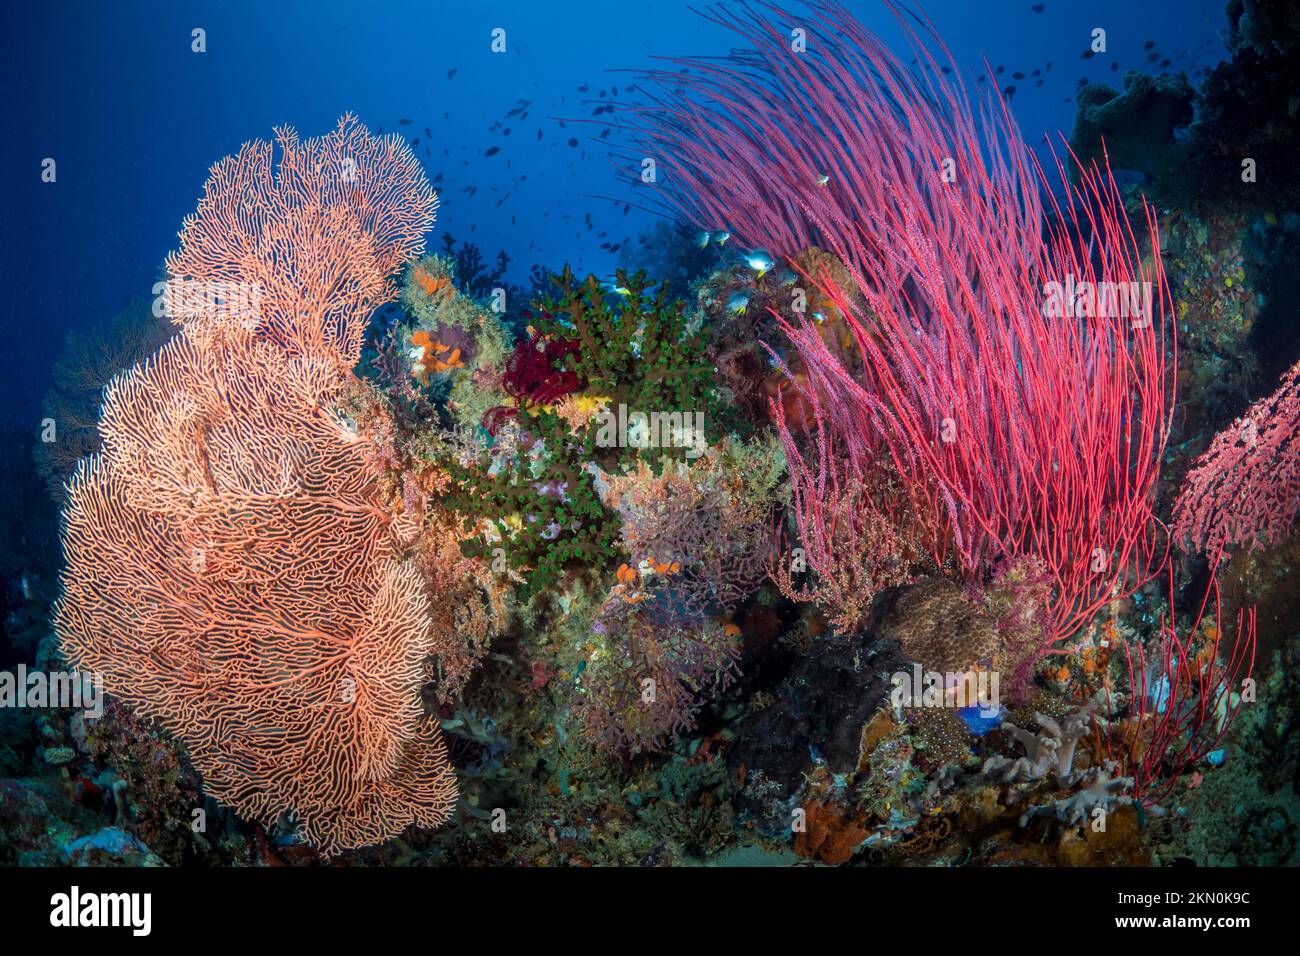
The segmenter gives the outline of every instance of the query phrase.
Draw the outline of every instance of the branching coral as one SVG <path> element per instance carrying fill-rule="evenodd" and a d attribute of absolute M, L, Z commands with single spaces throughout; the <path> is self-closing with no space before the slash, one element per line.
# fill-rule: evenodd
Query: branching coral
<path fill-rule="evenodd" d="M 448 503 L 460 513 L 482 519 L 482 535 L 465 546 L 468 554 L 501 558 L 523 579 L 519 597 L 524 601 L 552 587 L 566 569 L 611 570 L 617 550 L 618 519 L 600 503 L 595 484 L 601 465 L 618 471 L 637 462 L 684 458 L 700 449 L 713 418 L 704 409 L 717 407 L 709 385 L 712 370 L 701 356 L 702 339 L 686 330 L 683 304 L 668 302 L 664 289 L 650 297 L 644 276 L 619 276 L 619 289 L 606 291 L 593 275 L 580 285 L 568 268 L 555 280 L 556 296 L 542 301 L 530 337 L 519 344 L 507 362 L 501 384 L 513 402 L 487 411 L 482 423 L 493 436 L 491 447 L 448 464 L 456 488 Z M 637 413 L 669 412 L 685 430 L 680 444 L 668 447 L 614 432 L 613 406 Z"/>
<path fill-rule="evenodd" d="M 714 620 L 684 620 L 676 615 L 655 613 L 663 608 L 629 602 L 620 594 L 612 595 L 594 628 L 607 641 L 583 675 L 580 713 L 584 730 L 593 742 L 610 751 L 633 755 L 662 748 L 673 736 L 690 731 L 705 700 L 728 687 L 737 675 L 736 661 L 738 653 L 730 630 Z"/>
<path fill-rule="evenodd" d="M 584 684 L 583 724 L 603 746 L 630 753 L 659 748 L 671 737 L 694 727 L 694 716 L 711 694 L 725 688 L 735 676 L 739 627 L 725 619 L 760 586 L 767 573 L 765 558 L 783 463 L 772 440 L 741 443 L 728 440 L 694 463 L 666 462 L 658 475 L 643 461 L 625 476 L 599 475 L 597 484 L 604 500 L 622 518 L 622 545 L 634 564 L 619 566 L 617 581 L 594 625 L 597 644 Z"/>
<path fill-rule="evenodd" d="M 554 364 L 558 372 L 571 371 L 588 395 L 599 396 L 612 412 L 676 415 L 679 422 L 702 421 L 704 433 L 713 438 L 721 433 L 722 410 L 715 391 L 715 373 L 704 353 L 704 335 L 688 327 L 684 303 L 669 300 L 667 287 L 662 285 L 654 295 L 644 275 L 617 274 L 613 289 L 606 289 L 594 275 L 579 283 L 568 267 L 556 278 L 555 296 L 541 301 L 534 323 L 539 332 L 554 342 L 574 342 Z M 656 465 L 666 458 L 682 459 L 693 452 L 684 445 L 664 447 L 630 439 L 613 442 L 595 441 L 597 462 L 608 470 L 630 465 L 633 459 L 645 459 Z M 598 425 L 590 425 L 595 440 Z"/>
<path fill-rule="evenodd" d="M 672 564 L 679 568 L 661 584 L 662 593 L 677 615 L 697 618 L 732 611 L 758 587 L 767 575 L 766 555 L 770 547 L 773 511 L 783 468 L 779 449 L 772 441 L 759 439 L 746 443 L 727 440 L 692 464 L 666 463 L 658 476 L 644 461 L 624 476 L 603 476 L 599 484 L 603 501 L 618 513 L 622 524 L 621 544 L 635 566 L 644 564 L 649 568 Z"/>
<path fill-rule="evenodd" d="M 617 552 L 618 521 L 600 502 L 592 478 L 582 463 L 590 458 L 590 446 L 582 439 L 571 436 L 567 423 L 553 412 L 543 411 L 517 426 L 511 424 L 512 435 L 508 442 L 500 435 L 492 449 L 468 463 L 452 459 L 446 464 L 453 483 L 446 505 L 459 513 L 474 516 L 480 523 L 480 534 L 464 543 L 465 554 L 503 562 L 520 576 L 519 598 L 523 603 L 555 586 L 565 569 L 611 567 Z"/>
<path fill-rule="evenodd" d="M 811 441 L 799 441 L 787 425 L 786 410 L 780 402 L 771 404 L 789 467 L 791 494 L 790 512 L 798 532 L 797 545 L 774 552 L 772 576 L 782 593 L 793 600 L 815 602 L 838 631 L 846 633 L 862 626 L 877 592 L 906 582 L 910 576 L 910 560 L 918 550 L 910 532 L 914 522 L 899 505 L 902 499 L 892 491 L 889 469 L 885 462 L 861 475 L 847 462 L 842 441 L 825 429 L 816 415 Z M 809 402 L 815 410 L 819 400 L 810 393 Z"/>
<path fill-rule="evenodd" d="M 809 315 L 781 323 L 803 367 L 786 364 L 790 380 L 817 400 L 818 424 L 842 441 L 829 460 L 866 481 L 883 458 L 900 485 L 902 506 L 916 523 L 924 552 L 941 565 L 950 558 L 971 581 L 1000 561 L 1033 554 L 1052 574 L 1051 633 L 1042 653 L 1054 652 L 1121 588 L 1130 592 L 1155 575 L 1164 556 L 1152 508 L 1172 403 L 1171 303 L 1160 257 L 1145 257 L 1159 242 L 1152 210 L 1135 230 L 1124 213 L 1122 193 L 1104 163 L 1086 169 L 1060 202 L 1054 180 L 1037 167 L 1001 101 L 973 107 L 950 55 L 923 18 L 898 17 L 912 42 L 917 65 L 912 69 L 857 22 L 841 3 L 809 2 L 820 41 L 804 55 L 789 56 L 781 22 L 797 18 L 773 7 L 714 12 L 710 18 L 738 33 L 751 47 L 723 64 L 687 60 L 647 78 L 655 99 L 636 112 L 649 154 L 662 156 L 672 172 L 661 199 L 705 229 L 724 226 L 743 240 L 789 257 L 815 244 L 834 253 L 854 279 L 851 291 L 839 287 L 830 269 L 811 277 L 845 317 L 858 358 L 849 364 Z M 816 492 L 836 494 L 840 484 L 814 471 Z"/>
<path fill-rule="evenodd" d="M 431 677 L 439 701 L 456 699 L 494 637 L 504 628 L 509 612 L 505 576 L 494 573 L 488 563 L 463 554 L 461 542 L 475 533 L 472 525 L 445 505 L 452 483 L 449 473 L 437 464 L 450 454 L 440 432 L 426 431 L 414 436 L 399 435 L 382 395 L 371 386 L 356 381 L 349 386 L 341 402 L 341 412 L 367 440 L 368 457 L 379 474 L 378 494 L 386 510 L 395 516 L 394 529 L 404 551 L 419 572 L 430 605 L 438 611 L 433 618 Z"/>

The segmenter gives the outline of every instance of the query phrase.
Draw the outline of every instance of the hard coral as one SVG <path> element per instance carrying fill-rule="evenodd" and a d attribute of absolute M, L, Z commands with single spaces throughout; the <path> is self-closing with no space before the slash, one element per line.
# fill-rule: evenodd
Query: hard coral
<path fill-rule="evenodd" d="M 898 641 L 907 658 L 927 668 L 943 672 L 967 671 L 978 663 L 995 657 L 999 648 L 999 635 L 995 624 L 974 601 L 969 598 L 962 587 L 943 578 L 931 578 L 911 588 L 899 598 L 882 632 L 883 637 Z"/>

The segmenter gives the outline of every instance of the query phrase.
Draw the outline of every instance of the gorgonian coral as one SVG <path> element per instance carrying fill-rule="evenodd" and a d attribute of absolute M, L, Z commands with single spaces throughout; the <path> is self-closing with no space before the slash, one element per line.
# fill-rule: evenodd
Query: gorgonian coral
<path fill-rule="evenodd" d="M 185 220 L 168 296 L 182 331 L 146 362 L 116 379 L 106 392 L 101 427 L 105 450 L 78 469 L 64 514 L 65 571 L 54 620 L 63 651 L 75 665 L 103 673 L 106 689 L 183 739 L 209 795 L 269 825 L 288 812 L 304 838 L 328 853 L 384 840 L 412 824 L 431 827 L 448 818 L 455 801 L 455 782 L 437 726 L 424 718 L 420 695 L 435 630 L 433 614 L 450 616 L 450 608 L 430 606 L 418 569 L 399 550 L 414 525 L 382 507 L 375 448 L 338 411 L 370 312 L 393 294 L 388 279 L 419 247 L 437 203 L 414 157 L 397 137 L 374 138 L 350 115 L 331 134 L 304 142 L 290 129 L 279 130 L 280 160 L 269 143 L 254 142 L 214 166 L 197 213 Z M 256 293 L 256 308 L 216 308 L 234 288 Z M 191 295 L 192 282 L 216 294 Z"/>
<path fill-rule="evenodd" d="M 72 475 L 79 462 L 99 449 L 100 441 L 97 424 L 104 388 L 114 376 L 141 361 L 158 349 L 175 331 L 168 318 L 155 316 L 145 300 L 136 300 L 123 312 L 87 333 L 68 334 L 63 350 L 52 370 L 53 383 L 42 404 L 42 413 L 53 423 L 53 433 L 47 435 L 44 429 L 33 450 L 37 471 L 45 482 L 52 498 L 60 504 L 64 499 L 64 484 Z"/>
<path fill-rule="evenodd" d="M 607 638 L 582 676 L 578 709 L 585 735 L 599 747 L 629 756 L 660 749 L 675 736 L 692 730 L 704 702 L 730 685 L 738 673 L 734 630 L 714 620 L 684 620 L 675 615 L 656 613 L 662 609 L 615 594 L 610 598 L 595 625 L 597 636 Z"/>
<path fill-rule="evenodd" d="M 644 461 L 624 476 L 599 475 L 597 484 L 604 499 L 622 519 L 621 543 L 633 563 L 620 565 L 616 581 L 593 626 L 595 645 L 582 685 L 581 711 L 587 731 L 605 748 L 632 754 L 660 748 L 674 736 L 694 728 L 696 714 L 713 695 L 726 688 L 737 674 L 739 629 L 728 617 L 756 591 L 767 575 L 766 561 L 783 462 L 774 442 L 757 439 L 747 444 L 726 440 L 691 465 L 667 461 L 657 475 Z"/>
<path fill-rule="evenodd" d="M 1285 374 L 1277 390 L 1257 403 L 1214 439 L 1206 453 L 1193 465 L 1175 507 L 1173 534 L 1176 540 L 1214 555 L 1225 547 L 1247 546 L 1252 550 L 1271 543 L 1288 530 L 1300 508 L 1300 362 Z"/>
<path fill-rule="evenodd" d="M 917 59 L 913 67 L 891 52 L 838 2 L 808 3 L 816 43 L 792 56 L 783 22 L 801 19 L 775 7 L 715 11 L 710 18 L 739 34 L 749 47 L 725 63 L 687 60 L 647 78 L 655 97 L 635 113 L 649 154 L 662 157 L 669 170 L 659 197 L 704 229 L 727 228 L 741 240 L 789 257 L 813 245 L 832 251 L 852 275 L 852 289 L 840 288 L 828 270 L 809 276 L 844 315 L 857 358 L 849 363 L 808 314 L 782 324 L 801 366 L 785 363 L 838 441 L 832 467 L 847 465 L 864 482 L 883 458 L 898 482 L 898 498 L 915 523 L 924 550 L 939 566 L 951 558 L 971 581 L 1001 560 L 1033 554 L 1052 574 L 1050 654 L 1121 590 L 1129 593 L 1159 572 L 1164 538 L 1153 518 L 1154 492 L 1169 426 L 1176 345 L 1171 334 L 1171 302 L 1161 259 L 1145 253 L 1160 244 L 1153 210 L 1131 227 L 1119 188 L 1104 162 L 1081 170 L 1077 186 L 1040 170 L 1001 101 L 973 105 L 954 62 L 925 19 L 898 15 Z M 811 488 L 833 494 L 837 483 L 814 472 Z"/>
<path fill-rule="evenodd" d="M 620 516 L 622 546 L 634 567 L 675 565 L 678 569 L 661 584 L 660 599 L 677 617 L 701 620 L 707 616 L 729 613 L 752 594 L 767 576 L 767 556 L 772 540 L 773 514 L 784 464 L 774 442 L 757 439 L 745 444 L 726 439 L 692 464 L 667 462 L 658 475 L 644 461 L 622 476 L 601 475 L 598 483 L 603 501 Z"/>

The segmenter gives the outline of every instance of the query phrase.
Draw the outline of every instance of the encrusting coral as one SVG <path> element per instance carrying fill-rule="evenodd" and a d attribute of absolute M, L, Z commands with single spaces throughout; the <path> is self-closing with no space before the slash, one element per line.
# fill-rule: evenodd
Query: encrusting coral
<path fill-rule="evenodd" d="M 968 670 L 978 663 L 993 660 L 999 648 L 999 634 L 994 622 L 966 594 L 961 586 L 943 578 L 932 578 L 915 586 L 900 597 L 882 633 L 885 638 L 897 640 L 906 656 L 927 668 L 947 672 Z"/>

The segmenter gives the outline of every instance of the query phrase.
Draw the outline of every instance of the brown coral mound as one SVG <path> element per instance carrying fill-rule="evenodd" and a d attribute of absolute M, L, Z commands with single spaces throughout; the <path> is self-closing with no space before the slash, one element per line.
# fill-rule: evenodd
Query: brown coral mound
<path fill-rule="evenodd" d="M 866 819 L 854 815 L 846 809 L 827 801 L 811 801 L 804 806 L 805 816 L 804 829 L 795 833 L 794 850 L 799 856 L 812 859 L 827 865 L 837 866 L 847 863 L 870 834 L 864 825 Z"/>
<path fill-rule="evenodd" d="M 906 656 L 924 667 L 944 672 L 966 671 L 976 663 L 994 657 L 999 645 L 998 632 L 995 625 L 965 593 L 960 586 L 944 578 L 931 578 L 919 584 L 900 597 L 885 625 L 882 636 L 897 641 Z"/>
<path fill-rule="evenodd" d="M 262 299 L 263 316 L 178 315 L 183 330 L 148 361 L 119 378 L 106 391 L 101 427 L 105 449 L 77 470 L 64 514 L 65 570 L 54 622 L 65 654 L 79 667 L 99 671 L 109 691 L 183 739 L 210 796 L 268 824 L 287 810 L 305 839 L 328 853 L 385 840 L 409 825 L 434 826 L 446 819 L 455 801 L 455 783 L 438 729 L 424 717 L 419 695 L 435 633 L 450 627 L 447 607 L 431 609 L 420 573 L 398 551 L 409 525 L 380 504 L 375 449 L 337 411 L 359 340 L 360 302 L 382 301 L 391 271 L 409 254 L 404 231 L 381 226 L 394 217 L 422 233 L 432 223 L 434 198 L 424 181 L 392 174 L 393 139 L 374 141 L 348 116 L 333 135 L 303 144 L 285 130 L 279 180 L 269 175 L 269 145 L 255 142 L 216 166 L 198 217 L 188 218 L 173 268 L 189 259 L 191 277 L 278 282 Z M 372 191 L 336 197 L 329 183 L 341 168 L 325 160 L 351 158 L 343 167 Z M 249 168 L 264 170 L 241 190 L 223 190 L 221 183 Z M 398 208 L 384 215 L 357 212 L 373 200 Z M 260 259 L 275 261 L 300 283 L 295 293 L 284 275 Z M 321 183 L 303 180 L 304 161 Z"/>

